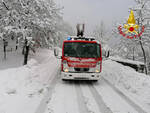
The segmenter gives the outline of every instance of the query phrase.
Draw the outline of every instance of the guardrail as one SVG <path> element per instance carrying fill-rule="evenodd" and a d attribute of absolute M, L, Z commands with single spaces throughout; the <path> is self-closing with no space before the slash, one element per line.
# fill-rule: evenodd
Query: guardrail
<path fill-rule="evenodd" d="M 110 60 L 115 61 L 122 64 L 123 65 L 128 66 L 132 68 L 141 73 L 144 73 L 144 70 L 145 64 L 141 62 L 137 61 L 130 60 L 126 59 L 119 58 L 109 57 L 109 59 L 112 59 Z"/>

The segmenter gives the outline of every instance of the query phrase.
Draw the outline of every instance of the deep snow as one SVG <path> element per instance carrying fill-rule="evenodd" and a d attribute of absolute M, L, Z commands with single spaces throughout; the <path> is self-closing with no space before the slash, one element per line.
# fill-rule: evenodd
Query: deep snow
<path fill-rule="evenodd" d="M 44 49 L 45 50 L 38 50 L 36 54 L 32 56 L 27 65 L 25 66 L 21 66 L 17 68 L 13 68 L 2 70 L 0 72 L 0 113 L 35 113 L 40 103 L 47 91 L 49 85 L 48 81 L 52 74 L 57 72 L 57 70 L 60 65 L 60 61 L 55 58 L 52 50 L 48 50 Z M 103 61 L 103 66 L 101 75 L 110 82 L 116 87 L 120 90 L 132 100 L 146 111 L 150 113 L 150 77 L 140 73 L 136 72 L 131 68 L 120 64 L 110 60 Z M 66 108 L 64 108 L 63 101 L 66 101 L 70 107 L 69 111 L 73 111 L 77 113 L 78 110 L 77 103 L 78 102 L 72 101 L 78 99 L 74 94 L 76 91 L 68 84 L 64 84 L 60 79 L 53 93 L 49 104 L 48 105 L 46 113 L 58 111 L 59 113 Z M 120 103 L 124 104 L 129 108 L 131 107 L 125 104 L 121 98 L 119 103 L 118 101 L 118 106 L 115 105 L 117 96 L 112 99 L 113 95 L 118 95 L 113 91 L 109 90 L 109 88 L 106 90 L 102 81 L 100 80 L 98 85 L 95 87 L 100 91 L 105 91 L 100 93 L 104 101 L 107 105 L 113 111 L 117 111 L 117 113 L 125 113 L 125 108 L 123 109 Z M 89 111 L 97 113 L 98 109 L 93 106 L 97 106 L 94 102 L 93 97 L 92 98 L 90 92 L 86 86 L 81 85 L 81 89 L 83 89 L 83 95 L 85 95 L 86 100 L 85 100 L 88 107 Z M 69 93 L 70 95 L 69 97 L 63 96 Z M 109 95 L 112 100 L 109 100 Z M 70 106 L 74 104 L 74 107 Z M 59 106 L 62 109 L 58 109 Z M 122 108 L 123 110 L 118 111 Z M 57 103 L 56 105 L 52 103 Z M 107 96 L 106 94 L 107 91 Z M 130 110 L 133 111 L 135 110 Z M 135 113 L 137 112 L 132 112 Z"/>
<path fill-rule="evenodd" d="M 3 70 L 0 71 L 0 113 L 34 113 L 36 110 L 44 94 L 45 92 L 46 94 L 48 84 L 48 80 L 52 73 L 54 73 L 54 72 L 56 68 L 59 64 L 56 59 L 55 59 L 52 51 L 50 50 L 39 50 L 35 56 L 33 56 L 33 58 L 29 60 L 28 65 L 19 67 L 18 68 L 14 68 Z"/>
<path fill-rule="evenodd" d="M 125 94 L 132 100 L 137 104 L 143 108 L 149 113 L 150 111 L 150 76 L 140 73 L 137 72 L 133 69 L 129 67 L 121 65 L 121 64 L 114 62 L 116 61 L 107 60 L 103 62 L 103 71 L 102 73 L 104 78 L 108 80 L 111 83 Z"/>
<path fill-rule="evenodd" d="M 13 47 L 13 51 L 11 53 L 10 49 L 6 48 L 10 51 L 7 51 L 6 56 L 6 61 L 4 58 L 4 54 L 2 48 L 0 48 L 0 54 L 1 52 L 0 57 L 0 70 L 5 69 L 17 67 L 19 67 L 23 65 L 23 55 L 21 53 L 22 50 L 19 48 L 16 52 Z"/>

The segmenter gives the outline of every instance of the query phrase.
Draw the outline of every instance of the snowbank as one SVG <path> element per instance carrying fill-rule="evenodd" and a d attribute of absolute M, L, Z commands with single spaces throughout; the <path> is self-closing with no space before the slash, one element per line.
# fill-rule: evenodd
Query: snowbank
<path fill-rule="evenodd" d="M 10 68 L 17 67 L 15 68 L 22 66 L 23 64 L 24 56 L 20 53 L 23 53 L 21 51 L 23 50 L 19 49 L 16 51 L 13 50 L 11 53 L 11 51 L 7 51 L 6 57 L 6 61 L 4 58 L 4 54 L 2 48 L 0 48 L 0 54 L 1 52 L 0 57 L 0 70 L 2 70 Z"/>
<path fill-rule="evenodd" d="M 120 64 L 110 60 L 107 60 L 103 62 L 103 77 L 113 84 L 114 85 L 121 90 L 130 97 L 136 102 L 138 103 L 144 108 L 148 111 L 150 112 L 150 76 L 146 76 L 145 74 L 139 73 L 135 71 L 131 68 L 126 66 L 124 66 Z"/>
<path fill-rule="evenodd" d="M 53 52 L 54 51 L 48 50 L 41 50 L 31 59 L 30 60 L 26 66 L 21 66 L 23 67 L 9 69 L 0 71 L 0 113 L 34 113 L 37 108 L 38 105 L 44 94 L 47 90 L 48 82 L 49 77 L 52 75 L 58 66 L 59 65 L 59 61 L 54 57 Z"/>
<path fill-rule="evenodd" d="M 120 61 L 121 62 L 133 64 L 140 65 L 144 65 L 144 63 L 139 61 L 135 61 L 126 59 L 123 59 L 119 57 L 114 57 L 110 56 L 109 59 L 116 61 Z"/>

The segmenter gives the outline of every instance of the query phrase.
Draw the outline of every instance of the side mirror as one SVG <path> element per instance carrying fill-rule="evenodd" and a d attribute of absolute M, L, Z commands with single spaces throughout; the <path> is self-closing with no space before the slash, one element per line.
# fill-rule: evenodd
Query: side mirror
<path fill-rule="evenodd" d="M 103 50 L 102 53 L 103 58 L 106 59 L 109 57 L 110 53 L 111 52 Z"/>
<path fill-rule="evenodd" d="M 59 52 L 57 48 L 54 48 L 54 55 L 57 56 L 59 55 Z"/>
<path fill-rule="evenodd" d="M 54 54 L 57 59 L 61 59 L 61 56 L 59 56 L 59 49 L 58 48 L 54 48 Z"/>
<path fill-rule="evenodd" d="M 105 51 L 105 57 L 108 58 L 110 54 L 110 52 L 109 51 Z"/>

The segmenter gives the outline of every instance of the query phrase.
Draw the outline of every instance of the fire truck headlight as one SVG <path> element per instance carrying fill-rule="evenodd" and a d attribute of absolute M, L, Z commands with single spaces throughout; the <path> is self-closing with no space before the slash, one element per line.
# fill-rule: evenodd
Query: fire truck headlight
<path fill-rule="evenodd" d="M 65 72 L 69 72 L 69 70 L 68 69 L 64 69 Z"/>
<path fill-rule="evenodd" d="M 96 68 L 95 72 L 98 73 L 101 71 L 97 69 Z"/>
<path fill-rule="evenodd" d="M 63 63 L 63 71 L 65 72 L 69 72 L 69 68 L 66 60 L 64 60 Z"/>
<path fill-rule="evenodd" d="M 97 62 L 95 70 L 96 73 L 100 73 L 100 63 L 102 62 L 98 61 L 100 62 Z"/>

